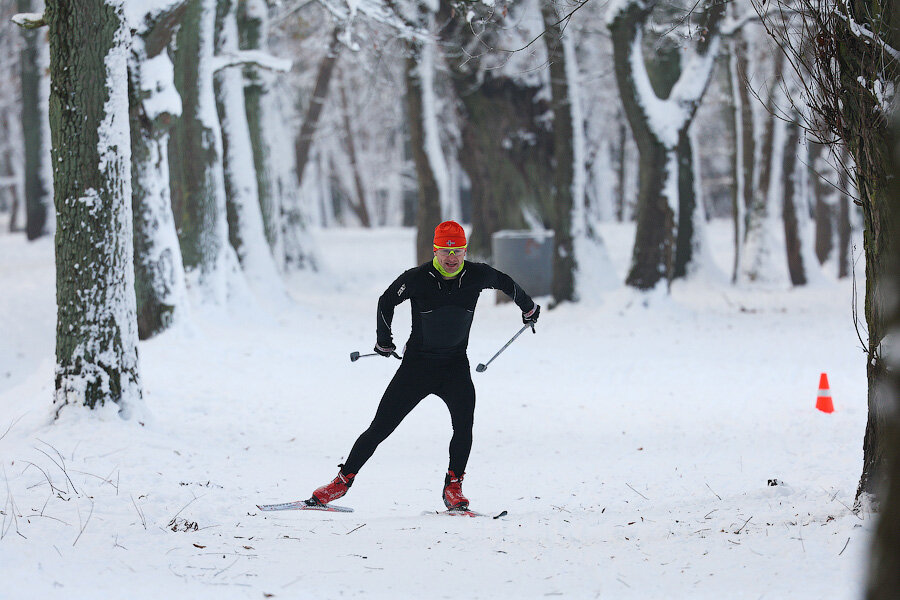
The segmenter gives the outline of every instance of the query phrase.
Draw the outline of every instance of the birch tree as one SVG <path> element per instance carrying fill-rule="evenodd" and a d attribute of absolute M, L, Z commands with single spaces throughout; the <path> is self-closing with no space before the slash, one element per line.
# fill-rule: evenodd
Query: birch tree
<path fill-rule="evenodd" d="M 705 2 L 703 21 L 696 44 L 689 49 L 684 58 L 677 78 L 673 77 L 670 89 L 654 89 L 643 53 L 643 36 L 646 23 L 657 4 L 657 0 L 619 0 L 609 8 L 608 24 L 613 40 L 615 73 L 625 112 L 640 153 L 640 179 L 637 213 L 637 227 L 632 260 L 626 283 L 639 289 L 651 289 L 661 280 L 670 281 L 676 276 L 686 273 L 697 249 L 694 228 L 702 225 L 697 213 L 699 207 L 690 192 L 693 188 L 693 174 L 687 158 L 690 145 L 688 130 L 711 77 L 720 43 L 719 26 L 724 14 L 724 3 Z"/>
<path fill-rule="evenodd" d="M 55 404 L 58 412 L 64 405 L 75 404 L 96 408 L 114 402 L 125 417 L 142 395 L 138 371 L 132 237 L 130 139 L 128 118 L 127 69 L 129 34 L 121 0 L 48 0 L 44 17 L 49 27 L 51 92 L 49 109 L 52 140 L 54 196 L 58 219 L 55 241 L 57 262 L 57 319 Z"/>

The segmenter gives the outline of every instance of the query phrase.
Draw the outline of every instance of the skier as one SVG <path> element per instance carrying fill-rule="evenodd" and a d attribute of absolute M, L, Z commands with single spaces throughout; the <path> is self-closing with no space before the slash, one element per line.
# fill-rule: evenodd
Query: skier
<path fill-rule="evenodd" d="M 412 314 L 411 336 L 407 342 L 401 364 L 385 391 L 369 428 L 359 436 L 335 479 L 314 491 L 307 504 L 320 506 L 342 497 L 353 483 L 356 475 L 382 441 L 386 439 L 421 400 L 432 393 L 442 398 L 450 411 L 453 433 L 449 448 L 449 467 L 444 481 L 443 500 L 449 510 L 467 510 L 469 502 L 462 492 L 461 486 L 471 447 L 475 396 L 466 349 L 477 300 L 483 288 L 499 289 L 508 295 L 521 309 L 523 323 L 533 325 L 538 320 L 540 308 L 511 277 L 486 264 L 464 261 L 467 247 L 464 229 L 454 221 L 446 221 L 436 226 L 433 243 L 434 259 L 405 272 L 396 279 L 379 298 L 377 310 L 377 341 L 374 351 L 384 357 L 396 356 L 391 329 L 394 308 L 405 300 L 410 299 Z"/>

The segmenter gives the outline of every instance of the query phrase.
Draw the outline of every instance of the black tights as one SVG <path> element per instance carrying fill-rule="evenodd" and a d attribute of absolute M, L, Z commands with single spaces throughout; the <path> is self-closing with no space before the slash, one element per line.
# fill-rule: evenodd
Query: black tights
<path fill-rule="evenodd" d="M 471 448 L 475 401 L 475 394 L 467 358 L 463 356 L 451 359 L 430 359 L 407 356 L 386 389 L 369 428 L 361 434 L 355 443 L 342 469 L 343 474 L 356 474 L 373 454 L 378 445 L 388 437 L 423 398 L 431 394 L 441 397 L 450 411 L 453 433 L 449 448 L 449 469 L 460 475 L 465 471 Z"/>

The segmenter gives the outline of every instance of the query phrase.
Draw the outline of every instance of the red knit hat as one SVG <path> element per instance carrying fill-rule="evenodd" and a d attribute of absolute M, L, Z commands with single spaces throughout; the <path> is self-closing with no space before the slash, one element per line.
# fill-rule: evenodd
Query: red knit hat
<path fill-rule="evenodd" d="M 440 248 L 464 248 L 467 244 L 464 230 L 461 225 L 453 221 L 446 221 L 438 225 L 435 229 L 433 244 L 435 249 Z"/>

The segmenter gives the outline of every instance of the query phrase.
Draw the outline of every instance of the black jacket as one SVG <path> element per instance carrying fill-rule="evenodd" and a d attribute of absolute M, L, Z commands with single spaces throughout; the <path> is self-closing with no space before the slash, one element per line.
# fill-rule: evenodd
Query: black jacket
<path fill-rule="evenodd" d="M 395 307 L 408 298 L 411 303 L 412 319 L 411 334 L 405 349 L 405 354 L 435 357 L 447 357 L 465 354 L 475 308 L 481 291 L 488 288 L 501 290 L 509 296 L 523 312 L 531 311 L 535 304 L 526 292 L 507 275 L 486 264 L 466 261 L 459 275 L 450 280 L 444 280 L 430 261 L 403 273 L 391 284 L 379 299 L 377 319 L 377 341 L 380 346 L 386 347 L 392 344 L 391 325 Z"/>

